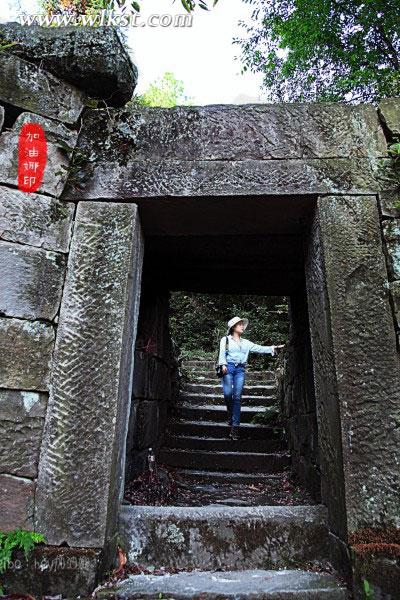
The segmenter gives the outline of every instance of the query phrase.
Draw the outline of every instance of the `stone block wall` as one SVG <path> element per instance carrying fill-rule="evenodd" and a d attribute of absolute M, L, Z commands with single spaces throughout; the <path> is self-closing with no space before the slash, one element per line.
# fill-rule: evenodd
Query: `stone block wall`
<path fill-rule="evenodd" d="M 383 191 L 379 195 L 381 214 L 381 221 L 388 276 L 396 332 L 399 342 L 400 336 L 400 184 L 399 182 L 398 188 L 388 193 Z M 387 138 L 389 144 L 400 143 L 400 99 L 387 99 L 380 103 L 379 111 L 384 125 Z M 400 182 L 400 156 L 396 161 L 396 168 Z"/>
<path fill-rule="evenodd" d="M 313 368 L 306 295 L 305 289 L 301 287 L 297 293 L 289 298 L 289 337 L 278 371 L 278 397 L 280 402 L 292 460 L 292 469 L 305 488 L 309 490 L 317 502 L 321 502 L 321 487 L 318 448 L 318 431 L 313 373 Z"/>
<path fill-rule="evenodd" d="M 113 28 L 96 29 L 22 27 L 15 23 L 0 26 L 0 37 L 18 43 L 0 57 L 0 343 L 2 349 L 0 363 L 0 531 L 9 531 L 18 528 L 43 532 L 48 545 L 37 547 L 27 565 L 21 553 L 19 567 L 9 569 L 2 577 L 2 584 L 12 586 L 12 592 L 81 594 L 94 588 L 101 564 L 113 562 L 114 551 L 107 560 L 103 551 L 114 539 L 116 514 L 123 481 L 124 451 L 114 439 L 126 439 L 125 390 L 130 390 L 133 344 L 138 308 L 143 242 L 136 205 L 80 203 L 74 198 L 69 201 L 61 199 L 68 181 L 72 192 L 75 182 L 73 157 L 85 109 L 100 101 L 117 106 L 131 98 L 138 74 Z M 35 194 L 18 190 L 19 140 L 21 129 L 27 122 L 41 125 L 46 135 L 47 159 L 43 179 Z M 70 560 L 83 568 L 67 573 L 65 565 Z M 93 515 L 100 525 L 87 523 L 87 515 Z M 64 481 L 53 476 L 63 470 Z M 85 465 L 84 452 L 91 457 Z M 81 431 L 73 429 L 79 421 Z M 101 489 L 103 476 L 106 487 Z"/>
<path fill-rule="evenodd" d="M 66 182 L 66 170 L 57 175 L 55 165 L 68 166 L 68 157 L 58 144 L 64 142 L 72 146 L 76 143 L 79 109 L 70 118 L 72 129 L 68 129 L 58 120 L 54 120 L 56 105 L 50 96 L 49 112 L 53 118 L 49 119 L 30 112 L 21 112 L 10 129 L 3 128 L 0 137 L 0 275 L 0 342 L 2 349 L 0 376 L 0 405 L 2 449 L 0 461 L 0 529 L 7 531 L 19 527 L 32 530 L 35 489 L 38 472 L 38 463 L 48 398 L 53 351 L 57 332 L 59 312 L 66 272 L 75 208 L 73 202 L 62 202 L 57 198 Z M 29 194 L 16 189 L 18 158 L 18 133 L 23 124 L 30 121 L 38 122 L 45 128 L 48 141 L 49 167 L 38 193 Z M 64 96 L 76 107 L 77 90 L 64 86 Z M 14 99 L 11 87 L 7 94 L 7 102 L 22 105 L 22 100 Z M 0 87 L 0 97 L 4 98 L 4 88 Z M 23 84 L 20 88 L 13 87 L 22 95 Z M 8 109 L 3 107 L 1 112 L 7 116 Z"/>
<path fill-rule="evenodd" d="M 142 290 L 135 353 L 132 397 L 130 419 L 127 441 L 126 472 L 126 482 L 138 475 L 147 467 L 148 452 L 151 447 L 156 455 L 161 447 L 168 416 L 177 399 L 179 390 L 178 363 L 175 355 L 168 324 L 169 314 L 169 292 L 155 289 L 144 284 Z"/>

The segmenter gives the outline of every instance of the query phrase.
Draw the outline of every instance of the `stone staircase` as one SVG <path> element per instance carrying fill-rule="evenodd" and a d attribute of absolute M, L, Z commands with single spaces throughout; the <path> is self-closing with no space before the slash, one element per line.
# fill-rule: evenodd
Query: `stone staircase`
<path fill-rule="evenodd" d="M 290 456 L 285 448 L 284 433 L 282 426 L 276 418 L 268 425 L 253 422 L 255 416 L 270 411 L 275 403 L 276 386 L 273 371 L 247 372 L 242 398 L 240 440 L 234 441 L 228 437 L 229 430 L 221 383 L 215 374 L 213 360 L 189 360 L 185 365 L 191 372 L 191 380 L 183 386 L 176 416 L 170 424 L 159 461 L 173 467 L 177 467 L 177 473 L 198 481 L 211 482 L 220 480 L 256 482 L 261 480 L 264 476 L 280 472 L 290 467 Z"/>
<path fill-rule="evenodd" d="M 127 554 L 127 563 L 142 573 L 129 576 L 113 589 L 101 596 L 105 598 L 134 599 L 161 598 L 165 600 L 200 599 L 326 600 L 344 600 L 350 598 L 347 587 L 330 565 L 330 545 L 326 507 L 322 505 L 234 506 L 209 504 L 201 506 L 145 506 L 121 505 L 119 532 Z M 272 372 L 247 373 L 243 397 L 241 440 L 229 440 L 221 384 L 214 374 L 212 361 L 195 360 L 186 364 L 192 371 L 192 380 L 185 385 L 175 419 L 171 423 L 159 461 L 176 468 L 176 473 L 195 485 L 220 482 L 265 482 L 290 466 L 290 456 L 286 449 L 282 426 L 277 419 L 272 425 L 261 425 L 251 422 L 255 414 L 268 410 L 274 402 L 275 384 Z"/>

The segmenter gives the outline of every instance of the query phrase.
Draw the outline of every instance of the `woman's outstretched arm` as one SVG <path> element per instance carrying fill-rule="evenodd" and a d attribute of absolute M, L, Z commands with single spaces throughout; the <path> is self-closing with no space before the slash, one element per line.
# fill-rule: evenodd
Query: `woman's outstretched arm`
<path fill-rule="evenodd" d="M 275 346 L 271 345 L 272 346 L 265 345 L 261 345 L 251 342 L 250 341 L 249 352 L 253 352 L 265 354 L 271 354 L 271 355 L 275 356 L 276 353 Z"/>

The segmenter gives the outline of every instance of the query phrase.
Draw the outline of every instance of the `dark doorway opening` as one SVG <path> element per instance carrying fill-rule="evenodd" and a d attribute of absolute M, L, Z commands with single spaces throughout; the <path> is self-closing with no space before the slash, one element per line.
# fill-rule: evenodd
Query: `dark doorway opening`
<path fill-rule="evenodd" d="M 148 469 L 149 456 L 154 453 L 157 459 L 177 470 L 181 456 L 191 452 L 192 468 L 198 459 L 204 468 L 221 474 L 220 481 L 229 477 L 232 458 L 242 461 L 250 485 L 254 485 L 251 474 L 266 472 L 271 482 L 276 484 L 280 472 L 295 477 L 284 485 L 300 484 L 305 502 L 320 502 L 320 479 L 318 459 L 318 438 L 304 268 L 304 253 L 310 222 L 316 199 L 310 196 L 287 196 L 271 197 L 247 196 L 243 197 L 157 198 L 138 200 L 145 239 L 145 252 L 142 282 L 142 293 L 135 353 L 133 394 L 127 443 L 126 488 L 133 479 Z M 172 336 L 169 322 L 171 294 L 181 290 L 193 293 L 233 295 L 243 294 L 286 298 L 288 305 L 289 328 L 285 352 L 279 363 L 259 374 L 261 385 L 274 387 L 275 401 L 279 407 L 279 419 L 275 425 L 283 430 L 277 436 L 273 424 L 241 441 L 243 452 L 235 458 L 228 454 L 236 451 L 221 440 L 216 427 L 211 432 L 215 447 L 213 451 L 202 432 L 194 424 L 195 408 L 189 406 L 185 397 L 180 350 Z M 206 370 L 210 376 L 201 389 L 203 394 L 208 384 L 216 394 L 220 382 L 215 376 L 212 382 L 212 357 L 203 356 L 208 362 Z M 181 425 L 181 435 L 171 437 L 173 421 L 182 417 L 182 409 L 189 426 Z M 203 401 L 200 406 L 203 417 L 220 421 L 222 417 L 210 406 L 206 411 Z M 256 503 L 271 504 L 271 495 L 262 499 L 262 493 Z M 262 460 L 276 461 L 274 467 L 261 465 Z M 215 501 L 215 495 L 210 492 L 205 501 L 211 503 Z M 255 415 L 249 412 L 244 418 L 252 422 Z M 257 343 L 280 343 L 277 341 L 253 340 Z M 249 384 L 257 388 L 257 374 Z M 297 504 L 303 501 L 298 487 Z M 189 447 L 173 448 L 174 443 L 179 446 L 186 443 Z M 254 455 L 264 449 L 263 457 Z"/>

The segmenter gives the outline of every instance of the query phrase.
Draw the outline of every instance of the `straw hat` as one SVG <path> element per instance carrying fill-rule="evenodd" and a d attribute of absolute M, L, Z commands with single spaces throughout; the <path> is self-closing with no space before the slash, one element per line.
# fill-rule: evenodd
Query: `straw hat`
<path fill-rule="evenodd" d="M 228 327 L 226 335 L 228 335 L 230 331 L 231 327 L 232 327 L 236 324 L 241 321 L 243 321 L 244 325 L 244 330 L 245 330 L 249 322 L 247 318 L 233 317 L 232 319 L 228 321 Z"/>

